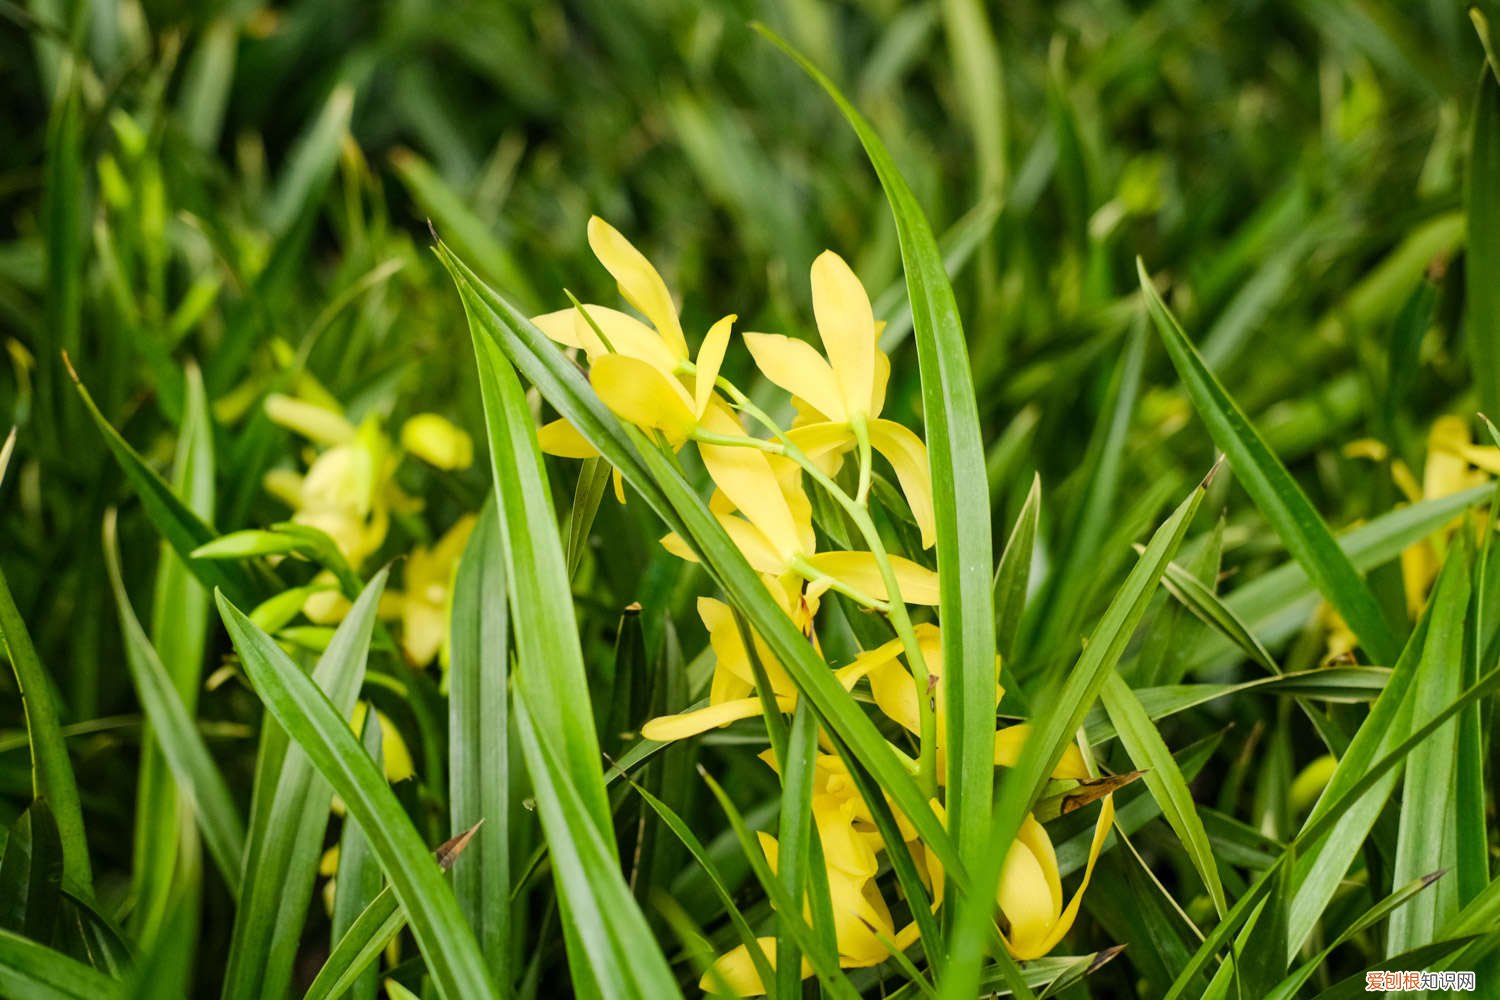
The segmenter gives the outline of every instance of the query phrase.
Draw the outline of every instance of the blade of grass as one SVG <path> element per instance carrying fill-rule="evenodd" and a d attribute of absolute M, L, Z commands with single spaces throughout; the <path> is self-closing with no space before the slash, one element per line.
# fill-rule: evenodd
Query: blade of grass
<path fill-rule="evenodd" d="M 114 511 L 110 510 L 104 519 L 103 540 L 106 568 L 124 638 L 126 660 L 137 695 L 181 790 L 190 797 L 211 854 L 233 896 L 239 897 L 241 869 L 245 848 L 245 826 L 226 784 L 171 679 L 135 615 L 126 592 L 119 559 Z"/>
<path fill-rule="evenodd" d="M 1172 560 L 1209 485 L 1207 478 L 1197 486 L 1153 536 L 1137 564 L 1118 591 L 1095 628 L 1077 662 L 1056 691 L 1036 702 L 1057 708 L 1032 722 L 1033 728 L 1017 763 L 1006 775 L 996 803 L 990 831 L 995 843 L 1009 844 L 1017 834 L 1025 817 L 1119 660 L 1131 636 L 1145 612 L 1166 565 Z M 975 996 L 988 927 L 992 924 L 992 889 L 999 881 L 1005 852 L 992 851 L 974 875 L 975 892 L 964 899 L 950 946 L 949 972 L 940 986 L 941 996 L 954 1000 Z"/>
<path fill-rule="evenodd" d="M 997 566 L 993 585 L 997 642 L 997 650 L 1004 660 L 1008 660 L 1014 650 L 1017 631 L 1026 603 L 1040 512 L 1040 475 L 1034 478 Z"/>
<path fill-rule="evenodd" d="M 497 512 L 492 501 L 482 511 L 458 567 L 453 590 L 449 682 L 449 751 L 450 823 L 453 829 L 464 829 L 482 821 L 468 859 L 453 875 L 454 891 L 498 981 L 506 981 L 502 971 L 509 951 L 510 908 L 505 902 L 511 894 L 509 801 L 511 781 L 507 740 L 494 735 L 508 732 L 509 644 L 505 561 Z"/>
<path fill-rule="evenodd" d="M 1157 293 L 1141 261 L 1136 263 L 1148 310 L 1173 363 L 1217 446 L 1224 451 L 1239 481 L 1325 598 L 1341 613 L 1375 663 L 1392 663 L 1400 649 L 1376 598 L 1301 489 L 1209 369 Z"/>
<path fill-rule="evenodd" d="M 155 528 L 205 587 L 222 589 L 239 603 L 258 604 L 262 589 L 244 566 L 236 562 L 228 563 L 192 558 L 193 551 L 218 537 L 213 529 L 191 510 L 106 419 L 74 371 L 75 387 L 114 457 L 141 501 L 144 510 Z"/>
<path fill-rule="evenodd" d="M 1492 73 L 1481 71 L 1473 111 L 1469 168 L 1465 184 L 1467 239 L 1465 258 L 1465 323 L 1474 379 L 1482 408 L 1489 413 L 1500 412 L 1500 193 L 1495 182 L 1500 176 L 1500 85 Z"/>
<path fill-rule="evenodd" d="M 437 986 L 449 1000 L 491 997 L 496 995 L 477 944 L 438 868 L 434 865 L 413 824 L 348 725 L 316 684 L 286 659 L 272 639 L 252 624 L 222 593 L 215 596 L 229 632 L 254 687 L 273 716 L 304 751 L 369 837 L 371 846 L 410 921 L 411 928 Z"/>
<path fill-rule="evenodd" d="M 607 996 L 675 997 L 681 996 L 659 945 L 650 935 L 647 924 L 620 871 L 613 841 L 606 841 L 590 817 L 565 765 L 541 738 L 529 706 L 530 686 L 517 686 L 514 709 L 517 728 L 549 847 L 553 871 L 563 909 L 576 934 L 598 988 Z"/>
<path fill-rule="evenodd" d="M 1434 871 L 1451 870 L 1457 866 L 1458 785 L 1457 781 L 1458 723 L 1443 728 L 1410 755 L 1405 766 L 1406 794 L 1402 797 L 1397 844 L 1391 879 L 1396 884 L 1404 884 Z M 1470 594 L 1468 546 L 1460 543 L 1450 547 L 1448 557 L 1432 594 L 1433 611 L 1426 646 L 1412 687 L 1412 724 L 1420 723 L 1457 696 L 1464 686 L 1464 634 Z M 1387 955 L 1394 955 L 1431 942 L 1438 927 L 1460 909 L 1456 881 L 1452 879 L 1392 914 L 1387 929 Z"/>
<path fill-rule="evenodd" d="M 224 1000 L 241 1000 L 265 994 L 281 995 L 289 984 L 326 831 L 333 792 L 305 751 L 280 735 L 265 734 L 268 749 L 263 764 L 275 781 L 268 786 L 269 794 L 254 801 L 251 828 L 244 860 L 244 890 L 236 911 L 225 975 Z M 350 718 L 364 680 L 371 633 L 388 572 L 382 569 L 351 607 L 309 676 L 342 719 Z M 283 670 L 303 670 L 278 649 L 277 664 Z"/>
<path fill-rule="evenodd" d="M 1160 734 L 1133 691 L 1118 673 L 1110 673 L 1101 691 L 1101 700 L 1134 767 L 1145 771 L 1144 781 L 1161 808 L 1163 815 L 1186 849 L 1220 917 L 1227 911 L 1226 897 L 1206 831 L 1197 813 L 1188 785 Z"/>
<path fill-rule="evenodd" d="M 993 779 L 995 621 L 991 586 L 992 542 L 985 459 L 968 351 L 956 302 L 930 223 L 878 135 L 829 78 L 793 47 L 760 24 L 753 27 L 796 62 L 831 98 L 860 140 L 886 194 L 896 226 L 914 322 L 936 523 L 946 709 L 947 771 L 945 806 L 949 829 L 963 863 L 973 871 L 994 852 L 989 829 Z"/>
<path fill-rule="evenodd" d="M 22 702 L 30 750 L 32 794 L 49 802 L 62 842 L 65 875 L 76 883 L 86 895 L 92 896 L 92 873 L 76 780 L 60 724 L 59 712 L 46 670 L 41 663 L 4 575 L 0 568 L 0 648 L 10 661 Z"/>
<path fill-rule="evenodd" d="M 178 798 L 170 768 L 147 725 L 143 727 L 137 796 L 133 880 L 136 903 L 130 921 L 138 939 L 151 939 L 166 915 L 178 872 Z M 205 652 L 209 607 L 209 593 L 193 577 L 168 543 L 160 544 L 153 598 L 150 638 L 190 719 L 196 715 L 198 683 Z M 186 507 L 206 522 L 212 522 L 215 472 L 211 419 L 199 369 L 191 363 L 186 366 L 183 416 L 172 470 L 171 487 Z"/>
<path fill-rule="evenodd" d="M 326 970 L 339 946 L 367 910 L 384 891 L 379 866 L 371 851 L 369 840 L 357 822 L 351 820 L 344 823 L 340 840 L 334 886 L 335 895 L 330 924 L 330 956 L 323 966 Z M 383 769 L 383 736 L 379 713 L 368 710 L 365 715 L 361 744 L 373 763 Z M 372 966 L 353 972 L 344 1000 L 373 1000 L 378 986 L 378 970 Z M 390 939 L 376 936 L 381 947 Z"/>
<path fill-rule="evenodd" d="M 119 982 L 74 959 L 9 931 L 0 930 L 0 992 L 17 1000 L 59 1000 L 64 997 L 73 1000 L 113 1000 L 124 996 L 123 987 Z"/>

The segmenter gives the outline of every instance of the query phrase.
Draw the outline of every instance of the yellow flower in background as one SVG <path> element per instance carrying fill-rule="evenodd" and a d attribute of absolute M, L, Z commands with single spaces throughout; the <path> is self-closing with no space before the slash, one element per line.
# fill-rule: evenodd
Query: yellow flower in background
<path fill-rule="evenodd" d="M 441 470 L 460 471 L 469 468 L 473 461 L 473 444 L 469 435 L 441 416 L 430 413 L 421 413 L 411 417 L 403 424 L 400 434 L 400 442 L 404 451 Z"/>
<path fill-rule="evenodd" d="M 863 443 L 883 455 L 894 469 L 920 531 L 924 549 L 935 541 L 935 521 L 927 449 L 920 437 L 900 423 L 880 418 L 890 371 L 890 359 L 877 347 L 878 329 L 867 292 L 846 262 L 832 251 L 824 251 L 811 266 L 811 280 L 815 320 L 827 358 L 808 343 L 778 334 L 748 333 L 743 336 L 755 362 L 768 379 L 794 396 L 800 416 L 788 436 L 811 458 L 819 461 L 830 474 L 836 472 L 845 454 Z"/>
<path fill-rule="evenodd" d="M 409 750 L 398 729 L 390 719 L 377 709 L 376 716 L 380 726 L 385 775 L 389 782 L 396 783 L 411 777 L 415 774 L 413 761 Z M 363 731 L 365 717 L 371 706 L 365 701 L 358 701 L 355 706 L 350 723 L 356 735 Z"/>
<path fill-rule="evenodd" d="M 1494 475 L 1500 475 L 1500 447 L 1475 445 L 1467 419 L 1449 415 L 1436 419 L 1429 430 L 1422 476 L 1420 481 L 1400 458 L 1391 461 L 1391 475 L 1399 490 L 1412 503 L 1442 498 L 1485 483 Z M 1400 555 L 1407 608 L 1413 619 L 1420 615 L 1441 565 L 1448 538 L 1465 517 L 1460 514 L 1434 534 L 1407 547 Z M 1347 456 L 1383 462 L 1390 456 L 1383 442 L 1369 439 L 1352 442 L 1343 449 Z M 1354 643 L 1342 619 L 1334 618 L 1330 650 L 1351 651 Z"/>
<path fill-rule="evenodd" d="M 458 564 L 477 519 L 474 515 L 464 515 L 431 547 L 418 547 L 408 554 L 404 565 L 403 586 L 398 605 L 401 624 L 401 645 L 409 661 L 418 666 L 427 666 L 442 650 L 445 660 L 450 631 L 452 587 Z"/>

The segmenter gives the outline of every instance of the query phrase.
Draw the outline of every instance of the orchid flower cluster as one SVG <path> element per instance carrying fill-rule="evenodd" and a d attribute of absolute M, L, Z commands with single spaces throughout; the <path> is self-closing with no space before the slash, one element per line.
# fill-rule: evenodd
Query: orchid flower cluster
<path fill-rule="evenodd" d="M 891 747 L 924 784 L 940 817 L 946 729 L 939 625 L 913 622 L 907 606 L 934 607 L 939 599 L 938 575 L 914 560 L 887 553 L 868 511 L 875 454 L 890 464 L 925 550 L 936 538 L 927 446 L 911 428 L 882 416 L 891 361 L 878 345 L 879 330 L 869 297 L 848 263 L 827 250 L 811 266 L 812 301 L 822 352 L 806 341 L 767 332 L 739 335 L 761 375 L 790 395 L 795 418 L 784 429 L 720 372 L 733 337 L 733 313 L 711 324 L 693 355 L 668 288 L 656 269 L 622 234 L 596 216 L 588 225 L 589 246 L 642 319 L 604 305 L 580 304 L 533 318 L 535 325 L 555 343 L 583 354 L 594 391 L 616 416 L 679 451 L 692 442 L 715 488 L 709 506 L 730 538 L 815 650 L 819 602 L 830 590 L 887 619 L 897 638 L 863 652 L 833 672 L 846 691 L 864 684 L 876 709 L 910 735 L 916 758 L 892 741 Z M 826 863 L 840 963 L 845 967 L 873 966 L 916 941 L 916 922 L 898 930 L 876 879 L 886 845 L 841 758 L 822 751 L 816 758 L 812 811 Z M 799 691 L 767 645 L 720 600 L 703 596 L 697 606 L 716 660 L 705 706 L 647 721 L 640 735 L 656 742 L 678 740 L 761 714 L 767 700 L 783 713 L 794 712 Z M 1066 904 L 1052 842 L 1037 818 L 1029 815 L 1008 853 L 997 895 L 1007 947 L 1017 959 L 1039 958 L 1052 950 L 1071 927 L 1114 813 L 1111 797 L 1104 795 L 1082 883 Z M 823 489 L 851 516 L 868 548 L 854 551 L 820 551 L 813 521 L 812 486 Z M 766 992 L 744 945 L 722 955 L 702 985 L 726 984 L 742 996 Z M 557 456 L 586 459 L 598 454 L 572 425 L 557 419 L 538 430 L 542 450 Z M 944 894 L 940 864 L 897 810 L 899 828 L 938 905 Z M 1013 766 L 1028 732 L 1022 724 L 996 730 L 994 764 Z M 1086 782 L 1091 777 L 1080 750 L 1073 746 L 1054 774 L 1055 779 Z M 690 561 L 698 558 L 681 538 L 669 534 L 661 542 L 670 553 Z M 775 868 L 778 842 L 760 833 L 761 846 Z M 843 488 L 836 477 L 851 460 L 856 467 Z M 756 942 L 774 964 L 773 938 Z M 1003 694 L 996 657 L 995 707 Z M 625 499 L 617 470 L 615 492 Z M 776 769 L 774 753 L 761 758 Z"/>
<path fill-rule="evenodd" d="M 303 373 L 294 394 L 270 394 L 264 404 L 269 419 L 305 439 L 305 473 L 282 467 L 269 471 L 263 481 L 268 492 L 291 508 L 293 523 L 318 529 L 327 535 L 351 569 L 356 571 L 386 543 L 392 516 L 421 511 L 423 501 L 402 491 L 395 477 L 403 457 L 411 456 L 436 470 L 454 472 L 469 468 L 473 460 L 473 440 L 462 430 L 435 413 L 419 413 L 403 422 L 397 440 L 392 440 L 374 416 L 354 425 L 331 395 L 312 377 Z M 424 668 L 438 658 L 446 645 L 453 577 L 476 518 L 467 514 L 453 523 L 431 546 L 415 546 L 403 560 L 402 588 L 382 595 L 381 617 L 399 622 L 402 651 L 411 664 Z M 289 600 L 278 599 L 257 622 L 273 632 L 300 611 L 318 628 L 341 622 L 351 605 L 338 589 L 333 573 L 324 570 Z M 282 621 L 264 620 L 279 608 Z"/>

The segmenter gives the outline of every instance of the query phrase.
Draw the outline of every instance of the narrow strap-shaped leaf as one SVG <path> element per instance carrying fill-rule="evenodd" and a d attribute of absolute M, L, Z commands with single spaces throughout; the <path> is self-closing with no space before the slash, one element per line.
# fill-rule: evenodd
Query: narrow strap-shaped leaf
<path fill-rule="evenodd" d="M 477 318 L 466 298 L 478 367 L 497 505 L 518 664 L 517 684 L 525 688 L 545 741 L 555 741 L 555 751 L 567 764 L 570 777 L 600 837 L 613 845 L 608 803 L 601 776 L 602 762 L 562 545 L 529 406 L 514 368 L 491 340 L 478 332 Z"/>
<path fill-rule="evenodd" d="M 440 991 L 451 1000 L 496 996 L 475 937 L 465 923 L 455 899 L 408 816 L 344 718 L 312 680 L 280 656 L 276 643 L 222 595 L 216 598 L 228 630 L 256 692 L 293 741 L 300 746 L 364 830 L 409 921 L 428 968 Z"/>
<path fill-rule="evenodd" d="M 1163 815 L 1186 849 L 1193 865 L 1202 879 L 1220 916 L 1227 910 L 1226 897 L 1207 834 L 1197 813 L 1188 785 L 1160 734 L 1147 715 L 1140 701 L 1119 673 L 1110 673 L 1101 692 L 1101 700 L 1133 764 L 1145 772 L 1144 781 L 1161 807 Z"/>
<path fill-rule="evenodd" d="M 1465 321 L 1474 379 L 1482 407 L 1490 414 L 1500 412 L 1500 85 L 1492 73 L 1481 71 L 1473 112 L 1469 169 L 1465 185 L 1467 224 L 1467 244 L 1465 258 Z"/>
<path fill-rule="evenodd" d="M 997 649 L 1004 659 L 1013 652 L 1020 619 L 1025 609 L 1040 512 L 1040 477 L 1036 476 L 1015 522 L 998 564 L 993 582 Z"/>
<path fill-rule="evenodd" d="M 1375 597 L 1302 490 L 1210 370 L 1160 298 L 1142 264 L 1138 261 L 1139 275 L 1148 310 L 1171 359 L 1217 446 L 1224 451 L 1240 483 L 1330 604 L 1341 613 L 1375 663 L 1393 663 L 1401 648 Z"/>
<path fill-rule="evenodd" d="M 514 702 L 516 725 L 550 851 L 551 862 L 566 919 L 577 937 L 594 981 L 605 996 L 669 998 L 681 995 L 659 945 L 655 941 L 621 873 L 612 842 L 606 842 L 590 818 L 567 769 L 540 735 L 529 706 L 529 687 L 517 687 Z"/>
<path fill-rule="evenodd" d="M 232 894 L 238 897 L 245 844 L 245 825 L 227 786 L 192 719 L 130 605 L 120 569 L 113 511 L 105 517 L 104 546 L 106 567 L 124 637 L 126 660 L 138 697 L 181 788 L 191 796 L 207 846 Z"/>
<path fill-rule="evenodd" d="M 452 875 L 455 896 L 479 939 L 490 968 L 501 983 L 510 978 L 502 971 L 509 951 L 511 874 L 510 867 L 510 783 L 508 740 L 497 735 L 509 732 L 509 645 L 505 566 L 497 512 L 492 501 L 482 510 L 460 562 L 453 588 L 449 680 L 449 752 L 450 826 L 461 830 L 481 824 L 464 862 Z"/>
<path fill-rule="evenodd" d="M 997 844 L 1009 844 L 1019 831 L 1024 818 L 1118 662 L 1147 607 L 1167 564 L 1172 560 L 1205 493 L 1208 480 L 1198 485 L 1154 534 L 1138 562 L 1116 594 L 1090 636 L 1079 659 L 1057 690 L 1037 699 L 1038 704 L 1054 707 L 1032 719 L 1032 730 L 1016 766 L 1007 773 L 995 805 L 991 834 Z M 940 985 L 944 1000 L 968 1000 L 977 990 L 980 962 L 992 920 L 990 894 L 983 890 L 998 884 L 1006 852 L 994 850 L 973 876 L 977 889 L 963 900 L 950 947 L 949 974 Z"/>
<path fill-rule="evenodd" d="M 121 983 L 72 958 L 9 931 L 0 930 L 0 993 L 16 1000 L 114 1000 L 125 995 Z"/>
<path fill-rule="evenodd" d="M 236 562 L 221 563 L 193 557 L 193 551 L 218 537 L 216 532 L 192 511 L 106 419 L 75 372 L 75 386 L 88 411 L 155 528 L 183 560 L 196 577 L 207 587 L 221 589 L 238 603 L 256 604 L 262 589 L 244 565 Z"/>
<path fill-rule="evenodd" d="M 333 792 L 302 748 L 293 743 L 281 754 L 269 795 L 255 803 L 244 863 L 245 887 L 237 908 L 226 970 L 223 996 L 228 1000 L 283 993 L 288 986 L 324 839 Z M 350 717 L 364 679 L 370 637 L 388 572 L 382 569 L 350 608 L 311 674 L 311 679 L 342 718 Z M 271 654 L 280 670 L 303 672 L 279 647 Z"/>
<path fill-rule="evenodd" d="M 383 885 L 378 863 L 371 852 L 369 840 L 355 820 L 346 820 L 340 837 L 334 886 L 335 895 L 330 924 L 330 959 L 369 907 L 384 893 L 394 899 Z M 379 712 L 366 711 L 360 742 L 377 767 L 383 768 L 383 735 Z M 378 971 L 372 962 L 367 968 L 353 970 L 344 1000 L 374 1000 L 378 985 Z M 382 946 L 390 940 L 388 935 L 377 943 Z"/>
<path fill-rule="evenodd" d="M 23 706 L 31 755 L 33 794 L 49 801 L 63 844 L 65 874 L 87 894 L 92 894 L 92 874 L 76 780 L 68 754 L 57 707 L 47 673 L 40 661 L 3 572 L 0 567 L 0 645 L 11 664 Z"/>
<path fill-rule="evenodd" d="M 947 739 L 946 809 L 950 831 L 963 861 L 972 868 L 994 850 L 988 832 L 993 781 L 994 683 L 995 624 L 991 584 L 992 540 L 985 457 L 966 341 L 954 294 L 928 220 L 879 136 L 836 86 L 805 57 L 761 25 L 757 29 L 792 58 L 829 95 L 858 136 L 884 190 L 895 221 L 914 323 L 936 522 Z"/>

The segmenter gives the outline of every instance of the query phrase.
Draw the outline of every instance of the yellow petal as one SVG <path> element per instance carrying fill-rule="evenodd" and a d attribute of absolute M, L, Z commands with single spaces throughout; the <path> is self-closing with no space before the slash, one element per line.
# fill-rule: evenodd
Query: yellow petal
<path fill-rule="evenodd" d="M 715 390 L 715 383 L 726 352 L 735 315 L 731 314 L 722 318 L 709 329 L 699 350 L 695 367 L 695 397 L 696 411 L 701 419 L 706 410 Z"/>
<path fill-rule="evenodd" d="M 1012 767 L 1018 762 L 1026 740 L 1031 730 L 1029 724 L 1022 723 L 995 732 L 995 766 Z M 1065 749 L 1062 758 L 1050 777 L 1057 779 L 1083 780 L 1089 778 L 1090 774 L 1078 746 L 1070 742 Z"/>
<path fill-rule="evenodd" d="M 674 376 L 678 362 L 686 359 L 677 357 L 656 331 L 629 314 L 603 306 L 587 305 L 583 307 L 584 315 L 577 309 L 572 310 L 576 334 L 580 341 L 597 345 L 588 352 L 591 362 L 603 353 L 616 353 L 634 357 L 646 362 L 669 376 Z M 607 342 L 601 342 L 594 326 L 602 333 Z"/>
<path fill-rule="evenodd" d="M 326 445 L 340 445 L 351 441 L 356 433 L 354 426 L 337 410 L 278 393 L 267 395 L 264 405 L 266 414 L 273 423 L 291 430 L 316 443 Z"/>
<path fill-rule="evenodd" d="M 591 356 L 595 351 L 602 352 L 603 348 L 589 330 L 587 339 L 580 339 L 575 322 L 577 310 L 571 307 L 531 317 L 531 322 L 547 337 L 562 346 L 575 349 L 582 349 Z"/>
<path fill-rule="evenodd" d="M 720 957 L 714 964 L 714 968 L 727 986 L 738 996 L 763 996 L 767 991 L 761 981 L 755 965 L 746 946 L 740 945 Z M 756 938 L 756 945 L 765 957 L 771 969 L 775 970 L 776 956 L 776 939 L 772 937 Z M 720 988 L 718 980 L 713 973 L 705 973 L 699 983 L 699 988 L 708 993 Z M 801 975 L 804 980 L 812 975 L 812 967 L 805 957 L 802 961 Z"/>
<path fill-rule="evenodd" d="M 868 413 L 870 417 L 878 417 L 883 409 L 891 368 L 889 356 L 882 351 L 877 350 L 875 356 L 875 370 L 870 403 Z M 877 332 L 885 326 L 884 322 L 879 322 L 877 326 Z"/>
<path fill-rule="evenodd" d="M 826 552 L 808 556 L 806 560 L 821 572 L 879 600 L 889 600 L 885 584 L 873 554 L 869 552 Z M 904 603 L 936 606 L 939 602 L 939 579 L 937 573 L 900 556 L 889 556 Z"/>
<path fill-rule="evenodd" d="M 650 320 L 675 355 L 682 360 L 688 360 L 688 352 L 675 307 L 664 281 L 647 259 L 619 232 L 596 215 L 589 220 L 587 233 L 590 245 L 597 258 L 615 279 L 623 297 Z"/>
<path fill-rule="evenodd" d="M 812 294 L 816 322 L 848 416 L 867 413 L 874 389 L 876 342 L 873 313 L 865 289 L 844 260 L 832 251 L 824 251 L 813 263 L 811 272 Z"/>
<path fill-rule="evenodd" d="M 935 517 L 927 449 L 921 438 L 903 425 L 889 420 L 874 420 L 869 425 L 870 443 L 893 467 L 920 531 L 923 548 L 931 547 L 935 541 Z"/>
<path fill-rule="evenodd" d="M 1040 860 L 1024 840 L 1019 837 L 1009 846 L 996 898 L 1011 927 L 1005 939 L 1013 955 L 1023 959 L 1039 958 L 1046 953 L 1045 943 L 1057 921 L 1061 905 L 1054 900 L 1049 879 Z M 1034 819 L 1027 817 L 1028 823 L 1035 823 Z"/>
<path fill-rule="evenodd" d="M 715 483 L 728 499 L 761 533 L 779 555 L 785 560 L 797 555 L 803 547 L 802 534 L 767 455 L 756 447 L 713 445 L 701 443 L 699 449 L 704 466 Z M 718 408 L 709 408 L 704 420 L 705 428 L 717 434 L 728 436 L 745 436 L 737 421 L 728 412 Z"/>
<path fill-rule="evenodd" d="M 453 471 L 470 468 L 473 461 L 473 445 L 470 436 L 445 418 L 433 413 L 421 413 L 410 418 L 401 426 L 400 439 L 403 449 L 438 469 Z"/>
<path fill-rule="evenodd" d="M 746 333 L 743 338 L 757 366 L 769 380 L 822 413 L 825 419 L 847 422 L 848 412 L 843 402 L 838 382 L 828 362 L 808 343 L 777 334 Z"/>
<path fill-rule="evenodd" d="M 666 433 L 670 439 L 681 440 L 686 438 L 697 424 L 692 400 L 680 384 L 642 360 L 619 354 L 606 354 L 596 360 L 590 369 L 590 381 L 603 402 L 620 418 L 643 428 L 656 428 Z"/>
<path fill-rule="evenodd" d="M 760 715 L 761 703 L 759 697 L 749 697 L 710 706 L 691 712 L 658 717 L 647 722 L 641 729 L 641 735 L 647 739 L 660 742 L 668 742 L 687 738 L 735 721 Z M 789 713 L 795 709 L 795 698 L 777 698 L 777 704 L 781 711 Z"/>
<path fill-rule="evenodd" d="M 683 538 L 675 533 L 669 533 L 659 540 L 660 544 L 670 553 L 686 561 L 695 563 L 699 561 L 697 555 Z"/>
<path fill-rule="evenodd" d="M 1458 417 L 1446 416 L 1435 421 L 1429 434 L 1428 449 L 1423 478 L 1423 494 L 1427 499 L 1452 495 L 1467 486 L 1468 463 L 1461 455 L 1461 449 L 1468 446 L 1471 440 L 1467 423 Z"/>
<path fill-rule="evenodd" d="M 788 432 L 787 436 L 797 448 L 825 474 L 831 476 L 837 473 L 844 455 L 857 444 L 851 426 L 842 422 L 820 421 L 803 425 Z"/>
<path fill-rule="evenodd" d="M 709 598 L 700 598 L 697 607 L 700 618 L 709 632 L 710 644 L 717 661 L 717 666 L 722 667 L 749 685 L 754 685 L 756 677 L 742 633 L 730 607 L 722 602 Z M 795 697 L 796 689 L 780 664 L 762 643 L 756 639 L 756 654 L 774 693 L 779 696 Z"/>
<path fill-rule="evenodd" d="M 1026 956 L 1016 953 L 1017 958 L 1038 957 L 1051 951 L 1069 931 L 1075 920 L 1096 863 L 1114 820 L 1115 812 L 1111 795 L 1101 800 L 1101 810 L 1096 824 L 1084 873 L 1075 894 L 1059 916 L 1050 933 L 1038 946 L 1040 950 L 1035 956 Z M 1051 861 L 1054 872 L 1056 868 L 1055 855 Z"/>
<path fill-rule="evenodd" d="M 566 419 L 560 418 L 540 427 L 537 435 L 540 448 L 543 453 L 563 458 L 582 459 L 598 457 L 600 452 Z"/>
<path fill-rule="evenodd" d="M 760 573 L 776 577 L 785 572 L 786 560 L 755 525 L 740 517 L 724 514 L 720 514 L 718 521 L 753 569 Z"/>
<path fill-rule="evenodd" d="M 846 808 L 845 800 L 836 796 L 824 794 L 813 796 L 812 809 L 814 822 L 817 826 L 825 861 L 829 868 L 850 877 L 861 879 L 873 878 L 878 871 L 878 862 L 870 844 L 856 833 L 852 821 L 852 809 Z"/>

